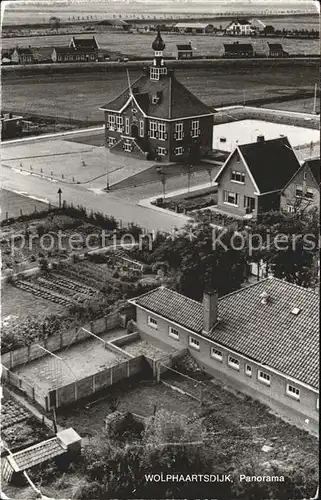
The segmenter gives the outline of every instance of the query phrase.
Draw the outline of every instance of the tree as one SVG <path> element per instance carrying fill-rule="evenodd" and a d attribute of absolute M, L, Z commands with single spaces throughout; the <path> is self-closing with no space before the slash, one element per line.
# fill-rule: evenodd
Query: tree
<path fill-rule="evenodd" d="M 52 29 L 54 29 L 58 30 L 58 27 L 59 29 L 61 22 L 60 24 L 60 19 L 58 17 L 52 16 L 50 19 L 50 25 Z"/>

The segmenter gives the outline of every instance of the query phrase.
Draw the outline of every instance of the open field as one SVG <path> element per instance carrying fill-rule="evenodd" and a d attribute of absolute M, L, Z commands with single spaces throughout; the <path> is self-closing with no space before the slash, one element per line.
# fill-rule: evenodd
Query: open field
<path fill-rule="evenodd" d="M 1 300 L 2 312 L 2 321 L 10 320 L 10 317 L 15 317 L 17 316 L 22 319 L 25 316 L 29 314 L 37 315 L 48 314 L 58 314 L 62 312 L 64 308 L 60 305 L 33 295 L 27 292 L 18 289 L 10 284 L 2 283 L 2 296 Z"/>
<path fill-rule="evenodd" d="M 195 35 L 176 34 L 166 33 L 164 36 L 166 47 L 164 54 L 165 56 L 176 56 L 176 44 L 181 43 L 188 43 L 191 38 L 194 49 L 194 55 L 201 57 L 206 56 L 219 57 L 223 43 L 230 43 L 236 40 L 241 42 L 252 43 L 255 51 L 261 54 L 268 54 L 267 40 L 274 43 L 282 43 L 283 48 L 290 54 L 302 55 L 315 54 L 319 54 L 319 40 L 307 40 L 283 38 L 262 38 L 256 39 L 252 37 L 226 37 Z M 125 55 L 151 58 L 152 54 L 151 47 L 152 42 L 155 37 L 155 32 L 143 33 L 137 33 L 116 32 L 112 33 L 94 33 L 101 49 L 108 50 L 112 52 L 119 52 Z M 59 35 L 6 38 L 2 40 L 3 49 L 8 49 L 13 48 L 17 45 L 25 47 L 44 47 L 65 46 L 69 44 L 71 35 Z M 87 36 L 94 36 L 90 32 Z"/>
<path fill-rule="evenodd" d="M 13 218 L 17 217 L 21 215 L 21 213 L 24 215 L 43 210 L 47 209 L 47 204 L 27 197 L 17 193 L 3 189 L 0 190 L 1 212 L 1 221 L 6 219 L 6 214 L 8 214 L 8 218 Z"/>
<path fill-rule="evenodd" d="M 261 106 L 264 108 L 273 109 L 277 109 L 289 111 L 309 113 L 313 112 L 314 102 L 314 97 L 304 99 L 299 99 L 291 101 L 283 102 L 272 104 L 268 104 Z M 317 98 L 316 103 L 316 109 L 317 113 L 320 113 L 320 100 L 321 99 Z"/>
<path fill-rule="evenodd" d="M 98 108 L 116 97 L 127 85 L 127 78 L 125 70 L 101 72 L 97 69 L 89 73 L 74 72 L 69 74 L 33 75 L 25 75 L 3 74 L 2 81 L 2 107 L 7 110 L 23 114 L 32 113 L 57 118 L 61 117 L 86 121 L 104 121 L 104 114 Z M 227 67 L 207 68 L 176 69 L 176 77 L 202 100 L 208 105 L 218 107 L 234 103 L 244 104 L 244 90 L 246 101 L 254 99 L 279 97 L 283 95 L 296 95 L 299 91 L 306 90 L 313 92 L 314 88 L 314 82 L 318 82 L 319 74 L 318 62 L 310 66 L 303 64 L 293 66 L 249 67 L 242 68 L 231 65 Z M 129 75 L 133 83 L 142 73 L 138 70 L 131 70 Z"/>

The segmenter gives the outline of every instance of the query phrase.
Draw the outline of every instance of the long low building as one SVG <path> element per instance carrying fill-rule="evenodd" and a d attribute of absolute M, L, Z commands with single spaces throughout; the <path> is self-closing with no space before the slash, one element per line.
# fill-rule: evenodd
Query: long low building
<path fill-rule="evenodd" d="M 160 287 L 128 301 L 136 307 L 136 320 L 138 330 L 151 338 L 177 348 L 187 347 L 202 369 L 223 382 L 263 402 L 283 416 L 292 419 L 297 424 L 306 426 L 306 419 L 317 428 L 319 409 L 319 298 L 317 294 L 309 290 L 276 278 L 268 278 L 218 299 L 216 292 L 204 293 L 203 303 L 198 302 L 165 287 Z"/>

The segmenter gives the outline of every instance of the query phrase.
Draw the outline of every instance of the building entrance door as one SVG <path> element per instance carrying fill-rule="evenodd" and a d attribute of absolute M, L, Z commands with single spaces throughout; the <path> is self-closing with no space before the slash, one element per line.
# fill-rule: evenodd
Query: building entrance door
<path fill-rule="evenodd" d="M 138 138 L 138 126 L 135 124 L 134 123 L 131 127 L 131 136 L 135 138 Z"/>

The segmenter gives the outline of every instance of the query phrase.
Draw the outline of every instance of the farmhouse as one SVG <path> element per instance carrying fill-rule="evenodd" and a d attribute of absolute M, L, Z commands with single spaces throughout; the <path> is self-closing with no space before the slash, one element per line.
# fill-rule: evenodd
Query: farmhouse
<path fill-rule="evenodd" d="M 212 33 L 214 32 L 214 28 L 212 24 L 196 22 L 185 23 L 181 22 L 174 25 L 174 30 L 183 33 L 204 34 L 208 33 Z"/>
<path fill-rule="evenodd" d="M 283 137 L 266 141 L 264 136 L 257 136 L 257 142 L 237 146 L 224 163 L 214 180 L 218 185 L 218 199 L 217 210 L 232 215 L 241 217 L 248 216 L 256 217 L 260 213 L 280 209 L 280 195 L 282 190 L 301 166 L 287 138 Z"/>
<path fill-rule="evenodd" d="M 204 104 L 176 79 L 174 72 L 167 68 L 163 56 L 165 45 L 159 31 L 152 45 L 154 52 L 153 63 L 138 80 L 131 85 L 115 99 L 100 108 L 105 113 L 105 130 L 106 146 L 113 152 L 121 152 L 147 159 L 162 161 L 184 162 L 191 158 L 196 161 L 207 154 L 212 148 L 213 122 L 213 110 Z"/>
<path fill-rule="evenodd" d="M 268 43 L 269 53 L 269 57 L 284 57 L 289 56 L 289 53 L 283 50 L 282 44 L 278 43 Z"/>
<path fill-rule="evenodd" d="M 252 44 L 248 43 L 244 43 L 234 42 L 235 43 L 226 44 L 228 43 L 223 44 L 220 55 L 223 57 L 253 57 L 254 55 L 254 50 Z"/>
<path fill-rule="evenodd" d="M 176 59 L 187 59 L 192 57 L 193 55 L 193 50 L 191 42 L 187 43 L 189 44 L 181 44 L 177 45 Z"/>
<path fill-rule="evenodd" d="M 96 61 L 98 57 L 99 46 L 95 38 L 96 37 L 86 38 L 77 38 L 73 37 L 68 47 L 54 47 L 51 54 L 51 60 L 54 62 L 85 62 Z"/>
<path fill-rule="evenodd" d="M 35 60 L 32 49 L 30 47 L 28 48 L 15 48 L 11 56 L 11 62 L 17 64 L 31 64 L 35 62 Z"/>
<path fill-rule="evenodd" d="M 128 301 L 136 307 L 136 320 L 138 330 L 153 338 L 179 348 L 187 347 L 202 369 L 218 379 L 259 400 L 276 410 L 283 416 L 299 416 L 301 423 L 306 418 L 318 421 L 319 400 L 318 391 L 319 369 L 319 343 L 318 312 L 319 302 L 318 295 L 309 290 L 275 278 L 268 278 L 218 299 L 216 292 L 205 292 L 202 304 L 165 287 L 160 287 Z"/>
<path fill-rule="evenodd" d="M 225 32 L 228 35 L 243 35 L 248 36 L 254 34 L 255 34 L 255 28 L 253 28 L 251 24 L 248 20 L 244 19 L 237 19 L 231 22 L 230 22 L 228 26 L 226 27 Z"/>
<path fill-rule="evenodd" d="M 306 160 L 290 180 L 282 191 L 281 196 L 281 209 L 288 212 L 294 212 L 298 210 L 315 207 L 319 207 L 320 203 L 320 173 L 321 165 L 320 158 Z"/>

